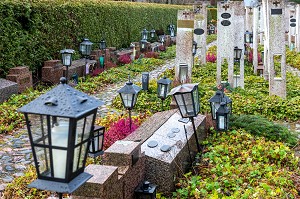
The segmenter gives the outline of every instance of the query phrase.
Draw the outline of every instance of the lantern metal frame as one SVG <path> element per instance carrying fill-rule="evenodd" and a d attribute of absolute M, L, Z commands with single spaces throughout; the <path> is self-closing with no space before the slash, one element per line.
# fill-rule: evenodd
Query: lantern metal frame
<path fill-rule="evenodd" d="M 240 61 L 242 54 L 242 49 L 241 49 L 236 46 L 234 48 L 234 62 L 240 62 Z"/>
<path fill-rule="evenodd" d="M 147 47 L 147 45 L 148 41 L 144 39 L 143 38 L 140 42 L 140 47 L 141 51 L 144 51 L 142 52 L 146 51 Z"/>
<path fill-rule="evenodd" d="M 169 24 L 168 26 L 168 30 L 170 34 L 171 37 L 175 37 L 175 25 L 173 24 Z"/>
<path fill-rule="evenodd" d="M 92 48 L 93 43 L 87 38 L 84 38 L 82 42 L 81 41 L 79 50 L 82 55 L 86 58 L 86 57 L 90 56 Z"/>
<path fill-rule="evenodd" d="M 106 49 L 106 42 L 103 38 L 99 43 L 99 49 L 102 51 Z"/>
<path fill-rule="evenodd" d="M 65 76 L 66 80 L 66 83 L 68 83 L 68 78 L 69 80 L 68 73 L 68 69 L 72 64 L 72 55 L 74 52 L 74 50 L 72 49 L 64 49 L 60 51 L 61 57 L 62 62 L 63 66 L 66 66 L 66 72 Z"/>
<path fill-rule="evenodd" d="M 141 33 L 142 39 L 142 40 L 146 40 L 147 42 L 148 38 L 148 34 L 149 32 L 146 28 L 144 29 L 143 29 Z"/>
<path fill-rule="evenodd" d="M 176 87 L 172 89 L 168 95 L 172 95 L 175 100 L 179 110 L 182 117 L 183 118 L 189 118 L 192 122 L 193 127 L 198 151 L 199 152 L 201 151 L 198 138 L 194 121 L 194 117 L 196 117 L 200 111 L 199 93 L 198 88 L 198 84 L 183 84 L 181 85 Z"/>
<path fill-rule="evenodd" d="M 97 112 L 97 108 L 105 103 L 97 99 L 79 91 L 66 84 L 66 77 L 61 79 L 61 84 L 17 110 L 25 115 L 27 128 L 38 179 L 31 183 L 28 187 L 57 192 L 59 193 L 59 197 L 62 198 L 62 193 L 71 193 L 93 176 L 84 172 L 85 163 L 87 157 L 87 153 Z"/>
<path fill-rule="evenodd" d="M 137 100 L 137 99 L 139 92 L 143 89 L 138 86 L 134 84 L 130 81 L 130 75 L 128 78 L 128 82 L 120 89 L 118 91 L 119 94 L 123 105 L 129 112 L 130 126 L 130 130 L 131 128 L 131 123 L 132 125 L 131 116 L 131 111 L 135 105 Z"/>
<path fill-rule="evenodd" d="M 162 111 L 163 109 L 163 102 L 167 97 L 167 95 L 169 92 L 172 81 L 173 80 L 171 80 L 164 76 L 164 77 L 158 80 L 157 83 L 157 93 L 158 99 L 159 97 L 162 101 Z"/>
<path fill-rule="evenodd" d="M 155 29 L 151 29 L 150 32 L 150 37 L 153 39 L 155 37 L 155 33 L 156 33 Z"/>
<path fill-rule="evenodd" d="M 95 125 L 93 131 L 93 137 L 92 137 L 89 149 L 89 156 L 95 158 L 99 156 L 104 154 L 103 147 L 104 143 L 105 127 L 101 126 Z"/>
<path fill-rule="evenodd" d="M 220 104 L 222 101 L 223 96 L 221 95 L 223 95 L 222 91 L 218 90 L 217 90 L 214 96 L 209 99 L 211 111 L 212 116 L 212 120 L 216 120 L 216 112 L 220 106 Z"/>
<path fill-rule="evenodd" d="M 188 78 L 188 65 L 185 63 L 180 63 L 179 66 L 179 82 L 183 84 L 184 83 L 186 83 Z"/>
<path fill-rule="evenodd" d="M 219 107 L 216 113 L 216 121 L 217 131 L 227 131 L 229 127 L 229 124 L 230 112 L 227 107 L 225 102 L 221 102 Z"/>
<path fill-rule="evenodd" d="M 244 43 L 253 43 L 253 33 L 248 31 L 247 29 L 246 32 L 244 34 Z"/>

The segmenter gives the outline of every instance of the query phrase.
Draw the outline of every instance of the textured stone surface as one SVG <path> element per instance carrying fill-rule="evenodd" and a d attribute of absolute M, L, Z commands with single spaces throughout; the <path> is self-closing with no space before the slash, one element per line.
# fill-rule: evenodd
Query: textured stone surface
<path fill-rule="evenodd" d="M 194 10 L 198 10 L 197 11 L 195 14 L 194 28 L 197 29 L 203 29 L 204 31 L 205 32 L 201 35 L 198 35 L 194 34 L 194 41 L 198 42 L 197 43 L 198 48 L 197 51 L 201 52 L 199 53 L 198 54 L 199 62 L 203 64 L 206 64 L 206 47 L 207 29 L 207 10 L 206 6 L 207 6 L 204 2 L 198 5 L 194 5 Z"/>
<path fill-rule="evenodd" d="M 18 92 L 18 84 L 15 82 L 7 80 L 0 78 L 0 103 L 6 100 L 13 94 L 17 94 Z"/>
<path fill-rule="evenodd" d="M 178 121 L 181 117 L 178 111 L 173 113 L 171 117 L 165 121 L 165 123 L 152 134 L 142 145 L 142 153 L 145 153 L 145 179 L 157 185 L 158 185 L 158 190 L 162 192 L 166 191 L 170 191 L 174 190 L 174 177 L 181 177 L 188 167 L 191 162 L 188 149 L 188 144 L 193 158 L 194 158 L 197 151 L 196 143 L 192 123 L 190 122 L 186 124 L 187 136 L 187 140 L 184 129 L 184 124 Z M 199 141 L 205 137 L 205 116 L 199 114 L 195 119 L 195 125 L 197 129 L 197 133 Z M 171 138 L 168 137 L 168 133 L 172 132 L 172 128 L 177 128 L 181 131 L 175 133 L 175 137 Z M 147 147 L 147 143 L 154 140 L 159 144 L 153 148 Z M 161 146 L 167 145 L 171 147 L 171 151 L 165 152 L 161 151 Z"/>
<path fill-rule="evenodd" d="M 188 76 L 184 82 L 190 82 L 191 78 L 193 62 L 192 49 L 193 40 L 194 20 L 194 14 L 192 11 L 180 10 L 179 9 L 177 16 L 178 21 L 177 22 L 177 28 L 176 45 L 176 49 L 175 70 L 175 79 L 179 81 L 180 81 L 179 72 L 179 65 L 183 63 L 188 65 Z M 189 25 L 192 24 L 192 26 Z"/>
<path fill-rule="evenodd" d="M 33 86 L 32 77 L 32 73 L 27 66 L 19 66 L 17 67 L 12 68 L 9 70 L 9 74 L 6 77 L 6 79 L 17 83 L 18 85 L 18 92 L 21 93 L 27 89 Z"/>
<path fill-rule="evenodd" d="M 218 29 L 217 40 L 218 41 L 217 48 L 217 84 L 221 84 L 221 81 L 227 81 L 221 79 L 222 65 L 222 64 L 226 58 L 228 65 L 228 82 L 232 87 L 233 83 L 233 71 L 234 59 L 233 55 L 234 49 L 234 39 L 235 34 L 234 15 L 234 5 L 231 1 L 226 3 L 220 2 L 218 2 L 217 9 L 218 16 L 217 17 L 218 21 L 217 25 Z M 232 16 L 228 19 L 225 19 L 220 16 L 224 13 L 228 13 Z M 222 22 L 226 20 L 229 21 L 231 25 L 226 26 L 222 25 Z"/>

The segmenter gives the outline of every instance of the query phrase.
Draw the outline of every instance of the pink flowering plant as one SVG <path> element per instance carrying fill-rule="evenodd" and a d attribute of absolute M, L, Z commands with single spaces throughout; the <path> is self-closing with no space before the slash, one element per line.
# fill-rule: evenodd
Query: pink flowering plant
<path fill-rule="evenodd" d="M 206 61 L 208 62 L 215 63 L 217 59 L 216 57 L 217 56 L 212 53 L 208 53 L 206 56 Z"/>

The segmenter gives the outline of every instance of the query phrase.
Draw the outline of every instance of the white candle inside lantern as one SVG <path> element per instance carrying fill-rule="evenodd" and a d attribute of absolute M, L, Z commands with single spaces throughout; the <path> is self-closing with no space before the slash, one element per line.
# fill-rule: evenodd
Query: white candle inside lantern
<path fill-rule="evenodd" d="M 160 96 L 163 97 L 164 95 L 165 90 L 165 86 L 163 85 L 162 84 L 161 89 Z"/>
<path fill-rule="evenodd" d="M 225 129 L 225 127 L 224 120 L 225 120 L 224 116 L 220 116 L 218 117 L 219 119 L 219 129 Z"/>
<path fill-rule="evenodd" d="M 68 141 L 68 136 L 69 126 L 68 122 L 62 121 L 60 121 L 58 125 L 54 124 L 56 125 L 51 129 L 51 137 L 52 145 L 55 146 L 63 147 L 67 147 Z M 59 178 L 65 178 L 66 170 L 66 168 L 67 150 L 52 149 L 53 168 L 54 176 L 54 177 Z"/>
<path fill-rule="evenodd" d="M 71 64 L 71 56 L 66 55 L 64 58 L 65 60 L 65 65 L 70 66 Z"/>

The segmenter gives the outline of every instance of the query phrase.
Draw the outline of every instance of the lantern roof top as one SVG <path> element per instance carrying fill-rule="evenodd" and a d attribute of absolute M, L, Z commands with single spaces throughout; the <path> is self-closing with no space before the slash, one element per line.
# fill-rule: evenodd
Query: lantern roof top
<path fill-rule="evenodd" d="M 69 54 L 73 54 L 75 51 L 72 49 L 62 49 L 64 50 L 60 50 L 61 55 L 62 54 L 66 53 Z"/>
<path fill-rule="evenodd" d="M 167 85 L 171 83 L 173 81 L 165 77 L 162 78 L 157 81 L 157 83 Z"/>
<path fill-rule="evenodd" d="M 118 93 L 132 94 L 136 94 L 140 92 L 139 91 L 142 89 L 140 87 L 134 84 L 130 81 L 126 83 L 122 88 L 118 90 Z"/>
<path fill-rule="evenodd" d="M 217 111 L 217 113 L 222 113 L 225 114 L 223 113 L 228 114 L 230 112 L 228 108 L 229 107 L 227 107 L 225 102 L 221 102 L 220 105 L 220 106 Z"/>
<path fill-rule="evenodd" d="M 57 116 L 62 117 L 77 118 L 94 109 L 104 104 L 103 102 L 97 99 L 77 90 L 66 84 L 66 80 L 63 76 L 59 85 L 55 87 L 51 90 L 37 98 L 29 103 L 18 109 L 19 112 L 36 114 L 45 115 Z"/>
<path fill-rule="evenodd" d="M 179 93 L 187 93 L 192 92 L 199 83 L 194 83 L 196 84 L 183 84 L 172 89 L 168 95 L 173 95 Z"/>

